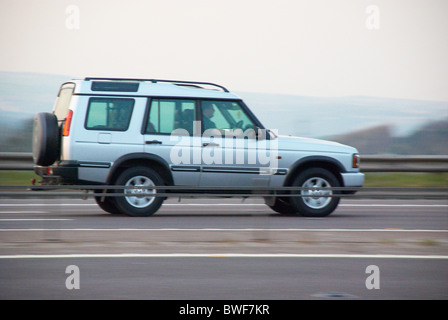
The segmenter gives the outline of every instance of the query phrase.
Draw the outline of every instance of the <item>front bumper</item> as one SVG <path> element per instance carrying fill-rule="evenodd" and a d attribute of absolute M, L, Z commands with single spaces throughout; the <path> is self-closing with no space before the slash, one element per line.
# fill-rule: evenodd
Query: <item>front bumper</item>
<path fill-rule="evenodd" d="M 355 173 L 341 173 L 342 178 L 344 187 L 354 187 L 354 188 L 363 186 L 365 181 L 365 175 L 362 173 L 359 172 Z"/>

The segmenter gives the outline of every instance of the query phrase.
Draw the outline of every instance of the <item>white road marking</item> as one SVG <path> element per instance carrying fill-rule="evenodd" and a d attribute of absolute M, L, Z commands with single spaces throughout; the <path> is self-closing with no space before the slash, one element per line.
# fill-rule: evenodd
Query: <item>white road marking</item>
<path fill-rule="evenodd" d="M 312 232 L 405 232 L 424 233 L 428 232 L 435 233 L 448 233 L 448 230 L 408 229 L 321 229 L 277 228 L 200 228 L 75 228 L 55 229 L 41 228 L 19 229 L 0 229 L 0 232 L 25 231 L 50 231 L 54 230 L 65 231 L 92 231 L 96 232 L 105 231 L 144 231 L 148 232 L 161 231 L 175 231 L 179 232 L 186 231 L 190 232 L 211 231 L 236 232 L 269 231 L 278 232 L 289 231 Z"/>
<path fill-rule="evenodd" d="M 61 204 L 55 203 L 16 203 L 12 204 L 0 204 L 0 207 L 13 207 L 36 206 L 97 206 L 96 204 L 84 203 L 78 203 L 80 204 L 74 203 L 65 203 Z"/>
<path fill-rule="evenodd" d="M 262 254 L 254 253 L 206 253 L 202 254 L 198 253 L 178 253 L 156 254 L 122 253 L 124 254 L 57 254 L 27 255 L 0 255 L 0 259 L 51 259 L 74 258 L 347 258 L 351 259 L 356 258 L 383 259 L 448 259 L 448 255 L 404 255 L 382 254 L 308 254 L 266 253 Z"/>
<path fill-rule="evenodd" d="M 372 203 L 374 204 L 339 204 L 340 207 L 448 207 L 448 204 L 378 204 Z M 162 206 L 178 206 L 182 207 L 193 206 L 231 206 L 266 206 L 265 204 L 259 203 L 254 204 L 246 203 L 228 203 L 230 204 L 223 203 L 219 204 L 213 203 L 214 204 L 206 203 L 166 203 Z M 90 206 L 97 207 L 97 204 L 93 204 L 87 203 L 88 204 L 78 203 L 80 204 L 72 203 L 60 203 L 62 204 L 54 203 L 40 203 L 32 204 L 28 203 L 24 204 L 18 203 L 16 204 L 0 204 L 0 207 L 10 207 L 41 206 Z"/>
<path fill-rule="evenodd" d="M 441 204 L 339 204 L 339 206 L 344 207 L 448 207 L 448 203 L 447 205 Z"/>
<path fill-rule="evenodd" d="M 0 213 L 5 214 L 18 214 L 22 213 L 29 214 L 39 214 L 48 213 L 45 211 L 1 211 Z"/>
<path fill-rule="evenodd" d="M 71 221 L 74 219 L 66 219 L 48 218 L 5 218 L 3 219 L 4 218 L 0 219 L 0 222 L 9 221 Z"/>

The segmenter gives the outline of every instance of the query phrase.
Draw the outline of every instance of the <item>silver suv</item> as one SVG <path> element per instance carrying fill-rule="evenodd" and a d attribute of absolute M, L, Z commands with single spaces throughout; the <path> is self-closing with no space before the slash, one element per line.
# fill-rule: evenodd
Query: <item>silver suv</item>
<path fill-rule="evenodd" d="M 86 78 L 65 83 L 61 86 L 52 113 L 40 113 L 35 116 L 33 134 L 33 155 L 36 173 L 42 177 L 41 184 L 101 185 L 127 187 L 106 192 L 124 193 L 123 196 L 96 196 L 95 200 L 102 209 L 110 213 L 120 213 L 132 216 L 149 216 L 155 213 L 170 194 L 183 192 L 179 188 L 197 187 L 197 197 L 205 193 L 219 192 L 219 196 L 237 196 L 244 188 L 259 187 L 266 189 L 286 186 L 301 187 L 301 191 L 295 190 L 282 192 L 300 192 L 299 197 L 292 197 L 278 192 L 265 197 L 266 204 L 275 211 L 284 214 L 296 214 L 306 216 L 327 216 L 336 209 L 340 199 L 333 187 L 362 187 L 365 176 L 359 172 L 359 155 L 355 148 L 328 141 L 279 135 L 278 131 L 266 129 L 238 96 L 229 92 L 225 87 L 213 83 L 148 79 Z M 154 195 L 156 186 L 167 186 L 163 197 Z M 169 190 L 169 186 L 176 186 L 176 190 Z"/>

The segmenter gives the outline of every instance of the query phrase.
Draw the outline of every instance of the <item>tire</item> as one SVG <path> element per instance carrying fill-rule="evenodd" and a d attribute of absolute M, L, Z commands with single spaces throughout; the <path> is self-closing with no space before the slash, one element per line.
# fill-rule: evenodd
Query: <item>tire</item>
<path fill-rule="evenodd" d="M 132 196 L 120 196 L 115 198 L 115 202 L 118 210 L 125 215 L 137 217 L 145 217 L 153 215 L 160 207 L 164 201 L 163 197 L 148 196 L 157 190 L 149 189 L 121 189 L 114 192 L 117 193 L 125 193 L 132 194 Z M 152 186 L 160 186 L 164 185 L 164 181 L 157 172 L 150 168 L 146 167 L 131 167 L 122 172 L 118 177 L 114 185 L 125 186 L 143 186 L 147 187 Z"/>
<path fill-rule="evenodd" d="M 285 215 L 294 215 L 298 212 L 297 211 L 290 203 L 285 200 L 279 198 L 275 198 L 274 204 L 272 205 L 268 205 L 272 210 L 278 213 Z"/>
<path fill-rule="evenodd" d="M 316 190 L 308 190 L 300 191 L 302 196 L 300 197 L 292 197 L 291 202 L 293 206 L 297 211 L 299 215 L 307 217 L 324 217 L 330 215 L 338 206 L 340 199 L 339 197 L 325 197 L 325 195 L 333 195 L 338 193 L 331 190 Z M 310 188 L 327 187 L 331 188 L 340 186 L 339 181 L 333 173 L 325 169 L 319 168 L 309 168 L 299 174 L 293 183 L 293 186 L 297 187 Z M 315 196 L 305 197 L 303 196 L 309 194 Z"/>
<path fill-rule="evenodd" d="M 33 130 L 32 150 L 34 163 L 41 166 L 48 166 L 54 163 L 59 158 L 60 148 L 60 136 L 57 118 L 54 114 L 48 113 L 38 113 L 34 119 Z"/>
<path fill-rule="evenodd" d="M 115 214 L 121 214 L 121 213 L 117 207 L 113 197 L 104 197 L 104 199 L 103 200 L 101 196 L 95 196 L 94 198 L 99 207 L 103 210 L 108 213 Z M 94 193 L 102 193 L 106 191 L 107 190 L 94 190 Z"/>

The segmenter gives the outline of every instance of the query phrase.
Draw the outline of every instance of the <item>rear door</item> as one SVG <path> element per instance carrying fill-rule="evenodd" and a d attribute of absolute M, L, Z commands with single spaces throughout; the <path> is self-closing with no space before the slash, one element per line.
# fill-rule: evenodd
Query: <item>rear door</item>
<path fill-rule="evenodd" d="M 143 152 L 143 139 L 141 133 L 141 120 L 144 114 L 147 99 L 138 97 L 90 96 L 79 96 L 78 107 L 73 113 L 72 127 L 74 123 L 76 127 L 71 129 L 72 138 L 69 140 L 73 145 L 71 159 L 77 159 L 80 165 L 79 174 L 79 179 L 84 180 L 105 181 L 109 169 L 115 160 L 124 155 L 136 152 Z"/>

